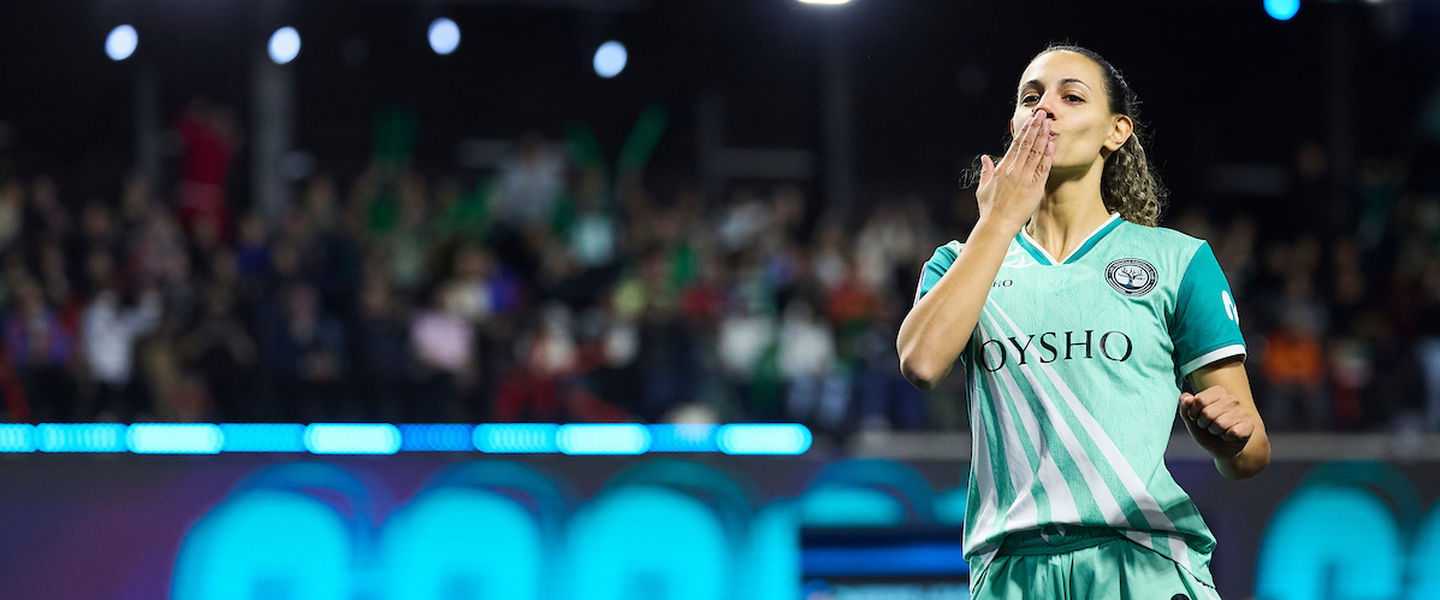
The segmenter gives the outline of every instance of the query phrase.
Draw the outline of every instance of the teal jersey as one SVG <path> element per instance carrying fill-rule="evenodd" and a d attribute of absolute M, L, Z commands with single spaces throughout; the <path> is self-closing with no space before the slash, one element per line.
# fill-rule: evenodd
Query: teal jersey
<path fill-rule="evenodd" d="M 1168 473 L 1164 460 L 1184 378 L 1200 367 L 1245 353 L 1238 313 L 1225 278 L 1208 243 L 1172 230 L 1136 225 L 1114 214 L 1061 263 L 1023 232 L 1016 236 L 994 281 L 974 332 L 955 332 L 971 338 L 959 360 L 967 376 L 973 447 L 963 547 L 973 573 L 981 573 L 1008 534 L 1058 523 L 1110 527 L 1133 542 L 1170 559 L 1204 583 L 1214 586 L 1208 567 L 1215 539 L 1191 500 Z M 964 250 L 961 243 L 954 241 L 939 248 L 924 266 L 915 301 L 930 291 Z"/>

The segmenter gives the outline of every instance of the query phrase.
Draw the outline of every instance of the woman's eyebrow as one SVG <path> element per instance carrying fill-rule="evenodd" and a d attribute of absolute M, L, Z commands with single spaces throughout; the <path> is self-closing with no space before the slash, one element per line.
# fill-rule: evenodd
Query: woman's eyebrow
<path fill-rule="evenodd" d="M 1032 87 L 1040 89 L 1044 89 L 1044 86 L 1037 80 L 1031 79 L 1020 86 L 1020 90 Z M 1076 83 L 1086 87 L 1088 90 L 1089 86 L 1085 82 L 1077 78 L 1064 78 L 1058 84 L 1062 86 L 1068 83 Z"/>

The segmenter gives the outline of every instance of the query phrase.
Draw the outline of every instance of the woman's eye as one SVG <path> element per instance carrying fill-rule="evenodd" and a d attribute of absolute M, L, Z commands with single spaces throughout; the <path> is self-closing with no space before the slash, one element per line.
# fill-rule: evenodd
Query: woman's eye
<path fill-rule="evenodd" d="M 1072 102 L 1083 102 L 1083 99 L 1076 95 L 1073 94 L 1065 96 L 1065 100 Z"/>
<path fill-rule="evenodd" d="M 1022 104 L 1028 104 L 1037 100 L 1038 96 L 1032 94 L 1023 96 L 1021 100 Z"/>

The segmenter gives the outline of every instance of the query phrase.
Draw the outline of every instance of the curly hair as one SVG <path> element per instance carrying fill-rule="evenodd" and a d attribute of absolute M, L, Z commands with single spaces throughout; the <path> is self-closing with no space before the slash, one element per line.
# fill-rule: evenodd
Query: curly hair
<path fill-rule="evenodd" d="M 1167 203 L 1168 193 L 1145 151 L 1144 142 L 1149 139 L 1138 117 L 1139 99 L 1118 70 L 1096 52 L 1083 47 L 1067 44 L 1051 44 L 1033 58 L 1057 51 L 1073 52 L 1087 57 L 1099 66 L 1105 78 L 1105 87 L 1111 113 L 1129 117 L 1134 124 L 1133 133 L 1123 145 L 1106 159 L 1101 176 L 1101 197 L 1107 210 L 1117 212 L 1127 221 L 1152 227 L 1158 225 Z M 972 168 L 967 171 L 962 181 L 967 187 L 978 183 L 982 164 L 977 156 Z M 1007 149 L 1013 138 L 1007 134 L 1004 145 Z"/>

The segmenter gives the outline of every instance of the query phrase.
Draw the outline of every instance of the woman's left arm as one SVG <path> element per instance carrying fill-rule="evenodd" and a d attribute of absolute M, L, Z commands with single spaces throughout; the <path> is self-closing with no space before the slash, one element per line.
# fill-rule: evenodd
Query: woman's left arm
<path fill-rule="evenodd" d="M 1252 477 L 1264 469 L 1270 461 L 1270 446 L 1264 424 L 1256 408 L 1243 362 L 1238 356 L 1197 369 L 1190 377 L 1193 388 L 1201 390 L 1198 394 L 1181 393 L 1179 410 L 1181 417 L 1192 436 L 1213 458 L 1218 471 L 1227 479 L 1242 479 Z"/>

